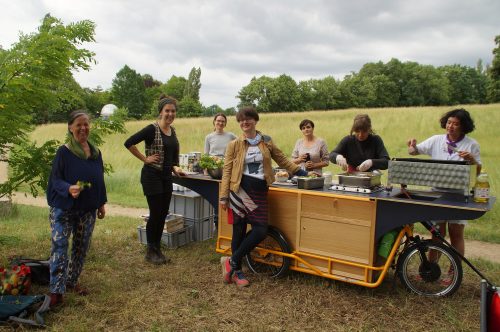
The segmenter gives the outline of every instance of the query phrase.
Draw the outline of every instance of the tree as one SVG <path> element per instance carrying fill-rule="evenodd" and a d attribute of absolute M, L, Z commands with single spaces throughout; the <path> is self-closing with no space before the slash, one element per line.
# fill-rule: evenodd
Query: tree
<path fill-rule="evenodd" d="M 183 98 L 187 97 L 193 100 L 198 101 L 199 101 L 199 93 L 201 86 L 200 77 L 201 79 L 201 68 L 197 69 L 193 67 L 190 72 L 188 78 L 187 82 L 184 89 Z"/>
<path fill-rule="evenodd" d="M 500 35 L 495 37 L 495 43 L 497 46 L 492 50 L 493 55 L 493 59 L 490 67 L 488 70 L 488 102 L 500 102 Z"/>
<path fill-rule="evenodd" d="M 173 97 L 178 100 L 182 100 L 187 82 L 187 81 L 184 77 L 180 76 L 178 77 L 174 75 L 172 75 L 172 76 L 162 87 L 162 91 L 167 95 Z"/>
<path fill-rule="evenodd" d="M 186 96 L 177 104 L 178 108 L 178 113 L 179 117 L 197 117 L 202 116 L 203 113 L 202 106 L 199 102 L 199 101 L 193 99 L 190 97 Z"/>
<path fill-rule="evenodd" d="M 0 49 L 0 160 L 8 163 L 11 175 L 6 183 L 0 184 L 0 197 L 9 196 L 22 184 L 27 184 L 32 194 L 36 196 L 40 188 L 45 189 L 50 171 L 50 166 L 56 150 L 61 143 L 55 140 L 48 141 L 40 145 L 29 139 L 29 134 L 32 130 L 33 110 L 60 108 L 61 91 L 53 91 L 54 87 L 60 87 L 61 82 L 69 82 L 72 78 L 72 71 L 80 69 L 87 70 L 94 61 L 92 52 L 81 47 L 81 43 L 94 41 L 95 24 L 87 20 L 65 25 L 59 20 L 47 14 L 43 19 L 38 31 L 27 35 L 21 34 L 18 42 L 12 45 L 11 49 L 6 50 Z"/>
<path fill-rule="evenodd" d="M 111 92 L 113 100 L 118 107 L 123 107 L 127 108 L 130 116 L 136 119 L 141 118 L 143 114 L 147 112 L 148 109 L 146 103 L 145 88 L 142 76 L 126 65 L 121 70 L 117 72 L 116 77 L 113 79 L 112 84 Z"/>

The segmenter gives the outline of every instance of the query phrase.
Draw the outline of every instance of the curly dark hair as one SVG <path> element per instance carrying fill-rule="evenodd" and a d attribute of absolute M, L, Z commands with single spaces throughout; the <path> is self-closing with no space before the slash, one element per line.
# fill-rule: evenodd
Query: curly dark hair
<path fill-rule="evenodd" d="M 240 122 L 246 118 L 251 118 L 255 120 L 257 123 L 259 120 L 259 116 L 257 112 L 253 106 L 245 106 L 238 111 L 236 115 L 236 119 L 239 123 Z"/>
<path fill-rule="evenodd" d="M 446 127 L 447 122 L 450 117 L 454 117 L 458 119 L 459 119 L 461 127 L 462 132 L 463 134 L 467 134 L 473 131 L 475 128 L 474 122 L 469 113 L 469 112 L 462 108 L 458 109 L 455 109 L 448 112 L 443 115 L 440 119 L 441 128 L 445 129 Z"/>

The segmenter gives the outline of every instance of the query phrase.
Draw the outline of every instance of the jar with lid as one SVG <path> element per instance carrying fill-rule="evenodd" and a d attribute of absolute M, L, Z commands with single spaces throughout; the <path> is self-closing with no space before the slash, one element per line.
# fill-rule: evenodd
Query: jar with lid
<path fill-rule="evenodd" d="M 489 199 L 489 194 L 490 188 L 489 179 L 487 174 L 483 169 L 478 177 L 477 176 L 476 183 L 474 189 L 474 196 L 473 198 L 475 202 L 482 203 L 487 203 Z"/>

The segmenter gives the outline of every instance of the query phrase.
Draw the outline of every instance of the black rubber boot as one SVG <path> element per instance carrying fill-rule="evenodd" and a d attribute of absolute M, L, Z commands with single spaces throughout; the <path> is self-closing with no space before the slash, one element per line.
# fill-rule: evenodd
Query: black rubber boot
<path fill-rule="evenodd" d="M 145 260 L 150 263 L 155 265 L 159 265 L 164 264 L 163 260 L 158 254 L 154 246 L 147 245 L 147 251 L 145 256 Z"/>
<path fill-rule="evenodd" d="M 161 248 L 161 244 L 157 244 L 156 246 L 155 244 L 154 250 L 155 250 L 157 255 L 161 261 L 161 264 L 165 264 L 170 262 L 171 260 L 162 253 Z"/>

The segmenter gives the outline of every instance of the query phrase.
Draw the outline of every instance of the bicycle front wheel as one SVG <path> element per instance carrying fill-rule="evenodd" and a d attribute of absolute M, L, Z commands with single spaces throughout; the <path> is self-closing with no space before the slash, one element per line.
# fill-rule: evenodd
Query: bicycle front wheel
<path fill-rule="evenodd" d="M 287 242 L 283 235 L 276 229 L 270 226 L 268 229 L 267 237 L 253 250 L 247 255 L 245 257 L 247 265 L 253 273 L 260 274 L 275 278 L 283 277 L 288 271 L 291 262 L 290 258 L 275 253 L 271 253 L 266 250 L 270 250 L 278 252 L 290 253 L 291 251 Z"/>
<path fill-rule="evenodd" d="M 398 277 L 408 290 L 412 291 L 420 295 L 436 297 L 452 295 L 460 286 L 463 276 L 463 272 L 460 259 L 447 247 L 443 244 L 434 242 L 431 240 L 426 240 L 411 245 L 402 252 L 398 260 L 397 265 Z"/>

